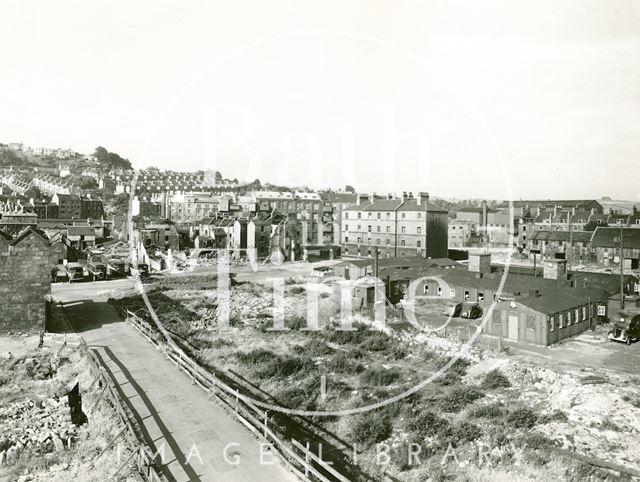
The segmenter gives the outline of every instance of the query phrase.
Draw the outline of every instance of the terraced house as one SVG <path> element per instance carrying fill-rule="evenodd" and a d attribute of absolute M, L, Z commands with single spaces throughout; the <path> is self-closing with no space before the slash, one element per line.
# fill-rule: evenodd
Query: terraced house
<path fill-rule="evenodd" d="M 345 209 L 342 218 L 342 256 L 374 257 L 377 249 L 380 257 L 418 256 L 436 258 L 445 258 L 448 254 L 448 222 L 447 211 L 429 201 L 429 194 L 421 192 L 412 197 L 404 193 L 398 198 L 377 199 L 373 197 L 368 201 L 363 201 L 358 197 L 358 203 Z"/>

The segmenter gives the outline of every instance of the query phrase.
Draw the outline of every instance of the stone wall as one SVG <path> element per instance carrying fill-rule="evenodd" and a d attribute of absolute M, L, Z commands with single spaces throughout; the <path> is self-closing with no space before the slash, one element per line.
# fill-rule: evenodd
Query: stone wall
<path fill-rule="evenodd" d="M 12 332 L 38 332 L 45 329 L 47 299 L 50 295 L 50 248 L 48 240 L 38 233 L 29 228 L 13 240 L 0 234 L 0 333 Z"/>

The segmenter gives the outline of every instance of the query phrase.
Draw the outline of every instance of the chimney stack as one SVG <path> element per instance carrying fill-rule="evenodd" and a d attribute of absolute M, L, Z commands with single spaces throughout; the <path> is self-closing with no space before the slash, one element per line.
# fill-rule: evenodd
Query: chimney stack
<path fill-rule="evenodd" d="M 488 208 L 486 200 L 482 200 L 482 213 L 481 226 L 486 227 L 488 223 L 487 224 L 488 218 Z"/>
<path fill-rule="evenodd" d="M 429 194 L 426 192 L 417 192 L 416 197 L 415 195 L 416 201 L 418 206 L 423 206 L 423 204 L 426 205 L 426 204 L 429 200 Z"/>
<path fill-rule="evenodd" d="M 491 253 L 475 253 L 473 254 L 469 254 L 468 263 L 468 271 L 480 274 L 489 274 L 491 271 Z"/>
<path fill-rule="evenodd" d="M 406 202 L 407 200 L 407 192 L 403 191 L 402 194 L 401 198 L 402 202 Z"/>

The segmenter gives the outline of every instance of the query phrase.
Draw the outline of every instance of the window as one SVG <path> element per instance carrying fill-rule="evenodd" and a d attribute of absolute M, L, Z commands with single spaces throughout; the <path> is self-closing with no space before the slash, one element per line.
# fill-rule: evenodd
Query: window
<path fill-rule="evenodd" d="M 421 214 L 419 211 L 417 214 L 417 218 L 420 219 L 421 219 Z"/>
<path fill-rule="evenodd" d="M 368 219 L 371 219 L 372 215 L 372 213 L 370 212 L 366 213 L 368 214 Z"/>
<path fill-rule="evenodd" d="M 359 212 L 357 214 L 357 218 L 360 219 L 361 219 L 361 214 L 363 213 Z"/>
<path fill-rule="evenodd" d="M 584 306 L 582 308 L 582 319 L 583 321 L 587 319 L 587 308 L 588 307 Z"/>
<path fill-rule="evenodd" d="M 380 245 L 381 244 L 380 242 L 380 238 L 377 238 L 376 241 L 376 245 Z"/>
<path fill-rule="evenodd" d="M 362 240 L 362 238 L 360 237 L 357 238 L 357 243 L 360 244 L 361 244 Z"/>
<path fill-rule="evenodd" d="M 577 307 L 575 310 L 574 319 L 574 323 L 576 323 L 580 321 L 580 311 Z M 585 319 L 584 317 L 583 320 Z"/>
<path fill-rule="evenodd" d="M 555 331 L 555 320 L 553 316 L 552 316 L 548 318 L 549 330 L 551 332 L 553 332 Z"/>
<path fill-rule="evenodd" d="M 469 300 L 470 296 L 470 294 L 469 290 L 464 290 L 464 298 L 465 300 Z"/>
<path fill-rule="evenodd" d="M 406 233 L 406 228 L 407 227 L 403 226 L 401 228 L 401 233 L 404 234 Z"/>
<path fill-rule="evenodd" d="M 535 315 L 531 314 L 528 314 L 526 317 L 526 329 L 529 330 L 535 330 L 536 325 L 535 324 Z"/>
<path fill-rule="evenodd" d="M 348 232 L 349 228 L 348 223 L 347 225 L 346 223 L 344 228 L 346 232 L 347 230 Z"/>
<path fill-rule="evenodd" d="M 359 223 L 357 226 L 357 231 L 360 231 L 361 230 L 361 226 Z"/>
<path fill-rule="evenodd" d="M 344 242 L 347 243 L 348 243 L 349 239 L 348 236 L 345 236 L 344 238 Z"/>
<path fill-rule="evenodd" d="M 401 215 L 402 219 L 405 219 L 406 215 L 407 214 L 403 212 Z"/>
<path fill-rule="evenodd" d="M 345 212 L 345 219 L 348 219 L 348 212 Z"/>
<path fill-rule="evenodd" d="M 455 298 L 456 294 L 456 292 L 454 288 L 451 288 L 450 291 L 450 296 L 451 298 Z"/>
<path fill-rule="evenodd" d="M 564 317 L 562 313 L 560 313 L 556 316 L 558 316 L 558 326 L 559 328 L 563 328 L 564 326 Z"/>
<path fill-rule="evenodd" d="M 421 242 L 419 239 L 417 242 L 417 248 L 421 248 Z"/>
<path fill-rule="evenodd" d="M 400 245 L 404 247 L 405 245 L 405 240 L 401 240 Z"/>
<path fill-rule="evenodd" d="M 477 292 L 477 300 L 480 301 L 484 301 L 484 293 L 482 292 Z"/>
<path fill-rule="evenodd" d="M 417 227 L 417 234 L 421 234 L 421 227 Z"/>
<path fill-rule="evenodd" d="M 425 284 L 423 288 L 423 294 L 428 295 L 429 291 L 429 287 L 428 284 Z"/>
<path fill-rule="evenodd" d="M 386 214 L 386 218 L 389 219 L 390 219 L 390 214 L 388 211 Z"/>
<path fill-rule="evenodd" d="M 377 214 L 377 219 L 380 219 L 381 218 L 381 214 L 379 211 Z"/>
<path fill-rule="evenodd" d="M 377 233 L 378 232 L 381 232 L 381 227 L 379 224 L 376 228 Z"/>
<path fill-rule="evenodd" d="M 386 245 L 389 245 L 390 244 L 390 240 L 388 239 L 386 239 Z"/>
<path fill-rule="evenodd" d="M 372 232 L 372 226 L 370 225 L 369 224 L 367 228 L 368 232 Z"/>
<path fill-rule="evenodd" d="M 386 226 L 386 232 L 389 233 L 390 231 L 390 226 Z"/>
<path fill-rule="evenodd" d="M 440 286 L 438 286 L 437 291 L 437 296 L 440 297 L 442 296 L 442 287 Z"/>

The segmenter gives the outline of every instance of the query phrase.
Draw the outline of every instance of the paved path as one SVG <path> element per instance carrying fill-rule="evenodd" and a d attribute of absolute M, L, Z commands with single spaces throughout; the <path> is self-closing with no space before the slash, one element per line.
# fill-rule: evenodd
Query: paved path
<path fill-rule="evenodd" d="M 54 285 L 52 290 L 55 298 L 64 303 L 73 324 L 90 346 L 96 347 L 99 355 L 119 384 L 121 393 L 143 429 L 144 435 L 152 449 L 165 451 L 163 471 L 169 480 L 184 481 L 292 481 L 299 480 L 274 457 L 267 453 L 263 458 L 264 465 L 260 463 L 260 446 L 249 430 L 234 419 L 216 403 L 208 400 L 207 395 L 131 326 L 121 320 L 113 308 L 105 303 L 111 288 L 124 286 L 128 281 L 120 280 L 116 282 L 104 282 Z M 227 458 L 232 462 L 240 460 L 236 466 L 224 459 L 224 450 L 228 445 Z"/>

